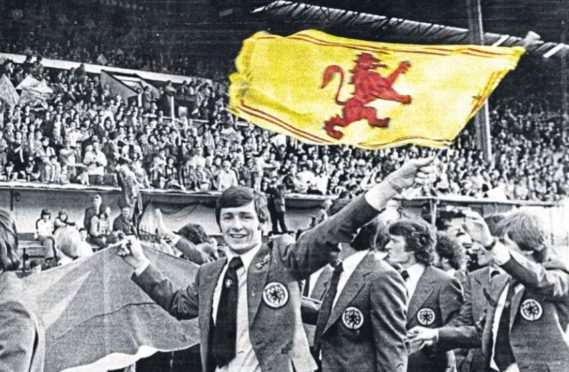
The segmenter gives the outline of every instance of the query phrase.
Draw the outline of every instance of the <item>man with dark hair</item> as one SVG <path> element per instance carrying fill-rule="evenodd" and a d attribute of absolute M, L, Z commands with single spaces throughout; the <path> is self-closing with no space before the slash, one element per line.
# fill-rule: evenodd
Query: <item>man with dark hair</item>
<path fill-rule="evenodd" d="M 362 227 L 350 244 L 342 244 L 342 261 L 336 264 L 320 309 L 315 334 L 315 346 L 316 356 L 321 351 L 323 372 L 332 371 L 397 371 L 405 372 L 407 368 L 407 349 L 405 345 L 406 331 L 407 298 L 405 285 L 400 275 L 386 262 L 377 258 L 375 254 L 375 249 L 382 223 L 377 218 Z"/>
<path fill-rule="evenodd" d="M 112 228 L 114 232 L 122 232 L 127 235 L 136 235 L 136 229 L 132 221 L 131 216 L 131 210 L 130 206 L 125 203 L 121 201 L 119 202 L 119 206 L 121 213 L 114 219 Z"/>
<path fill-rule="evenodd" d="M 330 261 L 333 253 L 339 251 L 339 243 L 352 240 L 358 229 L 376 217 L 390 199 L 415 184 L 424 185 L 433 179 L 432 159 L 421 159 L 411 161 L 353 201 L 335 216 L 302 234 L 295 243 L 289 235 L 283 235 L 264 245 L 262 239 L 263 227 L 269 218 L 264 195 L 247 187 L 231 187 L 222 193 L 216 207 L 216 219 L 228 248 L 226 258 L 200 266 L 193 285 L 178 291 L 167 278 L 146 258 L 138 241 L 129 237 L 117 251 L 135 271 L 133 280 L 158 303 L 178 319 L 199 318 L 202 371 L 310 371 L 317 368 L 309 352 L 309 344 L 302 326 L 300 310 L 300 282 Z"/>
<path fill-rule="evenodd" d="M 436 348 L 442 350 L 460 347 L 481 347 L 484 359 L 484 367 L 486 371 L 559 372 L 566 371 L 569 364 L 569 347 L 566 340 L 566 330 L 569 319 L 569 274 L 565 265 L 549 256 L 549 250 L 545 240 L 545 233 L 536 217 L 524 212 L 517 212 L 505 217 L 498 225 L 496 231 L 498 239 L 494 238 L 484 220 L 476 213 L 468 212 L 466 222 L 466 226 L 471 237 L 491 253 L 495 261 L 505 273 L 497 276 L 493 279 L 487 295 L 488 303 L 484 317 L 474 326 L 452 325 L 438 329 L 416 328 L 410 332 L 412 342 L 427 345 L 435 343 Z"/>
<path fill-rule="evenodd" d="M 389 230 L 390 240 L 386 246 L 389 256 L 389 261 L 395 265 L 400 265 L 403 269 L 401 273 L 408 291 L 409 300 L 407 315 L 407 330 L 419 325 L 426 327 L 437 328 L 449 323 L 458 313 L 462 302 L 462 291 L 458 280 L 438 269 L 432 266 L 436 236 L 432 226 L 421 220 L 399 220 L 390 225 Z M 443 372 L 454 365 L 454 356 L 452 352 L 448 353 L 429 349 L 413 352 L 409 355 L 408 372 Z"/>
<path fill-rule="evenodd" d="M 91 196 L 92 205 L 87 208 L 84 213 L 83 227 L 88 231 L 90 231 L 92 218 L 100 213 L 100 211 L 105 208 L 102 205 L 102 198 L 100 194 L 95 194 Z"/>
<path fill-rule="evenodd" d="M 437 232 L 437 242 L 435 246 L 435 259 L 434 266 L 442 270 L 448 274 L 458 279 L 462 286 L 466 279 L 465 266 L 465 249 L 454 239 L 445 233 L 441 232 Z"/>

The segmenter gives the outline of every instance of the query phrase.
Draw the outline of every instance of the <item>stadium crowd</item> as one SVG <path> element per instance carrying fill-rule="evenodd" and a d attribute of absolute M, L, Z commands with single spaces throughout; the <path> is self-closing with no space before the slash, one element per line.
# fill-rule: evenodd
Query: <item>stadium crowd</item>
<path fill-rule="evenodd" d="M 227 110 L 228 99 L 225 84 L 206 81 L 162 86 L 158 97 L 148 91 L 141 92 L 139 101 L 126 102 L 100 83 L 99 77 L 86 74 L 81 67 L 67 71 L 43 69 L 40 58 L 31 57 L 20 65 L 5 61 L 3 71 L 16 86 L 28 75 L 45 80 L 55 93 L 43 104 L 34 106 L 30 103 L 12 107 L 2 106 L 0 120 L 3 130 L 0 134 L 0 178 L 4 181 L 19 181 L 53 183 L 79 183 L 85 185 L 117 185 L 116 170 L 120 164 L 129 164 L 142 188 L 179 189 L 194 191 L 223 190 L 234 184 L 250 186 L 262 191 L 275 190 L 277 185 L 284 184 L 287 193 L 347 196 L 358 194 L 365 189 L 372 179 L 381 179 L 407 159 L 422 156 L 434 151 L 410 146 L 404 148 L 370 151 L 347 147 L 321 147 L 299 143 L 237 120 Z M 567 136 L 562 130 L 560 116 L 545 99 L 529 98 L 494 102 L 491 115 L 494 155 L 494 163 L 487 166 L 475 144 L 475 137 L 471 126 L 466 128 L 451 147 L 438 156 L 445 165 L 435 186 L 423 191 L 425 195 L 461 195 L 499 199 L 539 200 L 546 201 L 559 200 L 569 193 L 569 153 L 566 146 Z M 188 118 L 182 117 L 170 120 L 168 99 L 171 95 L 191 102 Z"/>
<path fill-rule="evenodd" d="M 272 192 L 282 183 L 287 193 L 347 196 L 361 193 L 373 178 L 381 179 L 406 159 L 421 156 L 433 151 L 411 147 L 374 151 L 343 147 L 321 147 L 306 145 L 235 120 L 227 111 L 226 78 L 228 66 L 210 63 L 196 64 L 178 51 L 188 49 L 169 38 L 176 27 L 162 27 L 163 17 L 154 17 L 152 12 L 119 11 L 115 8 L 96 5 L 93 10 L 101 13 L 97 24 L 87 11 L 90 5 L 61 9 L 57 2 L 36 4 L 23 4 L 23 11 L 4 12 L 0 29 L 0 49 L 4 52 L 25 53 L 30 57 L 22 64 L 3 68 L 15 85 L 31 74 L 46 80 L 55 93 L 42 108 L 23 104 L 13 109 L 0 106 L 0 125 L 5 129 L 0 136 L 0 179 L 6 181 L 116 185 L 115 169 L 121 163 L 129 163 L 143 188 L 182 189 L 193 191 L 222 190 L 236 183 Z M 562 118 L 557 108 L 538 96 L 491 101 L 491 116 L 494 162 L 487 166 L 475 144 L 474 127 L 468 126 L 451 147 L 438 156 L 445 165 L 435 186 L 423 191 L 424 195 L 460 195 L 506 199 L 553 201 L 564 198 L 569 192 L 569 153 L 566 149 L 567 135 L 562 129 Z M 196 76 L 180 86 L 164 85 L 157 97 L 145 89 L 138 102 L 125 102 L 100 83 L 99 77 L 85 74 L 80 68 L 72 71 L 48 71 L 34 56 Z M 173 96 L 191 102 L 188 118 L 169 119 L 168 97 Z M 214 83 L 201 77 L 219 78 Z"/>

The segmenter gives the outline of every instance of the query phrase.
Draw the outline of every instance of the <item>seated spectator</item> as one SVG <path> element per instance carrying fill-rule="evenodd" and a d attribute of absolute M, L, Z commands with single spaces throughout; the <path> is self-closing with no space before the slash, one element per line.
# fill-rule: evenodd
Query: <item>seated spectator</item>
<path fill-rule="evenodd" d="M 90 225 L 90 243 L 97 245 L 101 249 L 106 247 L 113 239 L 112 235 L 112 228 L 110 220 L 110 214 L 111 212 L 110 207 L 105 207 L 107 208 L 102 209 L 98 214 L 92 217 Z"/>
<path fill-rule="evenodd" d="M 69 221 L 69 217 L 67 211 L 63 209 L 59 211 L 57 216 L 55 220 L 54 221 L 54 235 L 57 231 L 57 230 L 63 227 L 71 226 L 75 226 L 75 222 Z"/>
<path fill-rule="evenodd" d="M 132 221 L 132 213 L 131 208 L 127 205 L 122 203 L 119 205 L 121 213 L 114 219 L 113 224 L 113 232 L 121 232 L 127 235 L 136 235 L 136 229 Z"/>
<path fill-rule="evenodd" d="M 36 228 L 34 238 L 40 242 L 44 248 L 44 256 L 46 260 L 50 260 L 54 259 L 57 260 L 58 254 L 54 245 L 53 234 L 54 227 L 51 219 L 51 215 L 48 209 L 42 209 L 40 217 L 35 224 Z"/>

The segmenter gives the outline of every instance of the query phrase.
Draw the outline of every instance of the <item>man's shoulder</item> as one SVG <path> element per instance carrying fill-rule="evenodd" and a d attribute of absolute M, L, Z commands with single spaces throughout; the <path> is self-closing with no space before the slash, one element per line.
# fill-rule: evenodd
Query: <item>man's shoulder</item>
<path fill-rule="evenodd" d="M 442 284 L 451 284 L 459 281 L 455 277 L 449 274 L 442 270 L 431 265 L 430 265 L 425 268 L 422 279 L 430 279 L 432 282 Z M 424 277 L 427 276 L 427 278 Z"/>
<path fill-rule="evenodd" d="M 468 273 L 467 276 L 473 279 L 480 280 L 486 278 L 484 277 L 489 277 L 489 273 L 490 267 L 488 266 L 486 266 L 473 271 Z"/>

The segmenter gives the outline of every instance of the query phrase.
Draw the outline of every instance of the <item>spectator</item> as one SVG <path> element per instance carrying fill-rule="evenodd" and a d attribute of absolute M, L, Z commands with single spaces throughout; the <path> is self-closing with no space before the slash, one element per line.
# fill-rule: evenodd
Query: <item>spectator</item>
<path fill-rule="evenodd" d="M 113 232 L 121 232 L 127 235 L 135 235 L 136 231 L 135 227 L 132 221 L 132 213 L 131 209 L 128 205 L 122 204 L 120 207 L 121 213 L 114 219 L 113 224 Z"/>
<path fill-rule="evenodd" d="M 63 227 L 71 226 L 75 226 L 75 222 L 69 221 L 69 217 L 67 211 L 63 209 L 58 212 L 58 215 L 54 221 L 54 235 L 57 231 L 57 230 Z"/>
<path fill-rule="evenodd" d="M 35 223 L 36 229 L 34 238 L 40 242 L 44 248 L 44 256 L 46 260 L 57 259 L 59 258 L 54 245 L 53 234 L 54 227 L 51 219 L 51 215 L 48 209 L 42 209 L 40 217 Z"/>
<path fill-rule="evenodd" d="M 89 232 L 91 231 L 91 224 L 92 218 L 100 213 L 100 211 L 104 209 L 102 205 L 102 197 L 98 194 L 94 194 L 91 199 L 93 204 L 85 210 L 84 215 L 83 225 L 85 229 Z"/>
<path fill-rule="evenodd" d="M 226 159 L 222 161 L 222 166 L 217 176 L 217 188 L 219 191 L 223 191 L 232 186 L 238 186 L 237 176 L 235 172 L 231 167 L 230 161 Z"/>
<path fill-rule="evenodd" d="M 100 149 L 100 144 L 99 139 L 95 138 L 90 146 L 87 146 L 83 160 L 83 163 L 87 166 L 87 170 L 89 178 L 89 185 L 103 185 L 103 177 L 105 174 L 105 168 L 107 165 L 107 159 L 104 153 Z"/>
<path fill-rule="evenodd" d="M 274 184 L 268 188 L 267 192 L 268 198 L 268 206 L 270 217 L 272 224 L 272 230 L 273 234 L 279 234 L 279 225 L 280 227 L 280 233 L 284 234 L 288 233 L 288 229 L 286 225 L 285 218 L 286 207 L 285 206 L 286 202 L 285 201 L 286 187 L 281 183 L 277 185 Z"/>
<path fill-rule="evenodd" d="M 102 209 L 98 214 L 92 217 L 90 225 L 90 241 L 101 249 L 106 247 L 110 243 L 112 239 L 111 232 L 112 234 L 112 228 L 110 220 L 110 214 L 111 212 L 110 207 L 105 207 L 107 208 Z"/>

